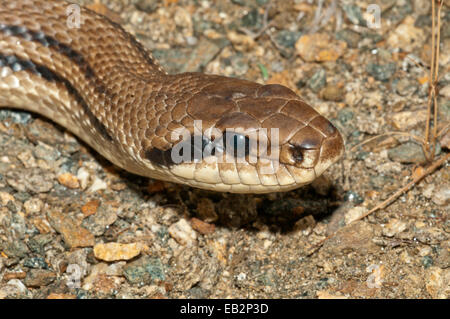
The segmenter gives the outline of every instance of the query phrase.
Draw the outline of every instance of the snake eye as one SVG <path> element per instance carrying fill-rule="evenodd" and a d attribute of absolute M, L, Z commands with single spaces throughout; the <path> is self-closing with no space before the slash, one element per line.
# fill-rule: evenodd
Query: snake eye
<path fill-rule="evenodd" d="M 228 132 L 228 131 L 223 135 L 224 137 L 224 145 L 225 149 L 228 153 L 233 155 L 235 157 L 243 157 L 248 155 L 249 154 L 250 146 L 250 141 L 248 137 L 244 135 L 233 132 Z"/>
<path fill-rule="evenodd" d="M 296 163 L 300 163 L 302 162 L 304 158 L 304 154 L 303 153 L 304 149 L 300 147 L 296 146 L 294 146 L 293 148 L 292 146 L 291 153 L 292 157 L 295 161 Z"/>

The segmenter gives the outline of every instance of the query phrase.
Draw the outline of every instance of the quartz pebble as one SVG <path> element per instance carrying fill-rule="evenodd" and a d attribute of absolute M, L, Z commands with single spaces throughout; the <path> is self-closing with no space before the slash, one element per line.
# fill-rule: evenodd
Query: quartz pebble
<path fill-rule="evenodd" d="M 96 244 L 94 247 L 94 254 L 97 259 L 99 259 L 110 262 L 110 261 L 127 260 L 131 259 L 135 257 L 140 254 L 144 246 L 142 244 L 136 243 L 125 244 L 119 243 L 110 242 L 105 244 Z"/>
<path fill-rule="evenodd" d="M 193 245 L 196 241 L 197 237 L 196 233 L 192 228 L 190 224 L 184 219 L 180 219 L 179 221 L 171 225 L 168 229 L 170 236 L 174 238 L 178 243 L 184 246 L 188 246 Z"/>

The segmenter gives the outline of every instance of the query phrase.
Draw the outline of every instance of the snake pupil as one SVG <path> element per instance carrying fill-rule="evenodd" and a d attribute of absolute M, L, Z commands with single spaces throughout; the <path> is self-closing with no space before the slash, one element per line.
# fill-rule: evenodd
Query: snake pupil
<path fill-rule="evenodd" d="M 294 160 L 298 163 L 302 162 L 304 157 L 303 154 L 303 150 L 302 148 L 297 146 L 298 147 L 293 147 L 291 153 Z"/>

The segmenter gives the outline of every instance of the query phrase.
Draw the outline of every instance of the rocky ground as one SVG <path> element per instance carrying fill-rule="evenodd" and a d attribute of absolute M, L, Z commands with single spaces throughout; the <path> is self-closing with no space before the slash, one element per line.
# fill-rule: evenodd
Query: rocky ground
<path fill-rule="evenodd" d="M 431 48 L 431 2 L 426 0 L 330 1 L 301 1 L 233 0 L 229 1 L 185 0 L 116 0 L 91 2 L 86 0 L 85 4 L 119 22 L 149 48 L 169 72 L 199 71 L 243 78 L 263 83 L 281 83 L 295 90 L 338 127 L 346 141 L 346 156 L 313 185 L 286 193 L 255 196 L 214 193 L 138 177 L 116 168 L 64 130 L 46 119 L 28 113 L 0 110 L 0 298 L 378 298 L 448 298 L 450 275 L 450 172 L 448 162 L 391 205 L 359 221 L 352 222 L 409 181 L 426 164 L 421 147 L 407 136 L 392 135 L 358 147 L 361 142 L 382 133 L 400 131 L 418 136 L 424 136 L 428 87 L 427 79 Z M 442 10 L 439 107 L 440 129 L 450 120 L 450 5 L 448 0 Z M 371 25 L 370 3 L 376 3 L 381 10 L 380 29 Z M 448 154 L 450 135 L 439 139 L 438 156 Z"/>

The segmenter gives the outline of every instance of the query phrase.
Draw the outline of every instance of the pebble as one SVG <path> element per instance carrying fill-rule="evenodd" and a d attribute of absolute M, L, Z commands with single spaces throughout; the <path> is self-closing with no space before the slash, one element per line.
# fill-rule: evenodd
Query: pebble
<path fill-rule="evenodd" d="M 82 206 L 81 209 L 82 212 L 85 217 L 88 217 L 96 213 L 98 208 L 100 205 L 100 201 L 98 200 L 91 200 Z"/>
<path fill-rule="evenodd" d="M 17 155 L 17 158 L 21 161 L 25 168 L 37 167 L 36 159 L 34 158 L 31 150 L 25 150 Z"/>
<path fill-rule="evenodd" d="M 448 299 L 450 295 L 450 269 L 441 269 L 437 267 L 430 267 L 427 271 L 425 280 L 425 287 L 427 291 L 433 299 Z"/>
<path fill-rule="evenodd" d="M 439 89 L 439 95 L 440 95 L 449 99 L 450 99 L 450 84 L 443 87 L 444 88 Z"/>
<path fill-rule="evenodd" d="M 360 206 L 356 206 L 349 209 L 344 218 L 345 222 L 346 226 L 347 225 L 354 221 L 358 219 L 366 213 L 367 213 L 368 209 L 365 207 Z"/>
<path fill-rule="evenodd" d="M 414 234 L 415 238 L 420 242 L 424 244 L 431 245 L 436 245 L 441 243 L 448 239 L 447 235 L 444 231 L 439 228 L 435 227 L 425 227 L 425 225 L 420 225 L 418 221 L 415 225 Z"/>
<path fill-rule="evenodd" d="M 336 39 L 339 40 L 345 41 L 350 48 L 357 48 L 359 43 L 361 42 L 361 35 L 357 32 L 350 29 L 345 29 L 338 31 L 336 34 Z"/>
<path fill-rule="evenodd" d="M 121 276 L 123 271 L 123 267 L 119 267 L 121 272 L 117 273 L 116 271 L 111 272 L 111 266 L 105 263 L 101 263 L 94 264 L 90 269 L 90 274 L 83 279 L 83 284 L 82 288 L 87 291 L 95 289 L 96 291 L 100 291 L 108 293 L 113 289 L 120 283 L 120 279 L 114 277 Z"/>
<path fill-rule="evenodd" d="M 35 144 L 39 144 L 39 142 L 44 143 L 48 145 L 56 145 L 64 143 L 64 137 L 61 131 L 56 128 L 55 126 L 50 123 L 40 119 L 36 119 L 30 124 L 26 126 L 26 133 L 27 137 L 31 142 Z"/>
<path fill-rule="evenodd" d="M 84 219 L 82 225 L 94 235 L 99 236 L 103 235 L 109 226 L 113 224 L 118 218 L 117 214 L 114 208 L 108 205 L 101 205 L 98 209 L 96 213 Z"/>
<path fill-rule="evenodd" d="M 16 110 L 12 111 L 13 110 L 4 109 L 0 109 L 0 121 L 4 121 L 9 118 L 12 119 L 13 123 L 24 124 L 28 124 L 32 118 L 31 114 L 30 113 Z"/>
<path fill-rule="evenodd" d="M 61 154 L 57 149 L 46 144 L 40 141 L 39 141 L 38 145 L 33 149 L 33 154 L 36 158 L 45 160 L 49 162 L 53 162 L 60 158 Z"/>
<path fill-rule="evenodd" d="M 228 31 L 227 36 L 228 40 L 232 43 L 234 48 L 238 51 L 243 52 L 247 52 L 254 48 L 256 45 L 256 43 L 253 38 L 248 35 L 244 34 L 241 34 L 234 31 Z"/>
<path fill-rule="evenodd" d="M 325 100 L 338 102 L 343 100 L 345 92 L 343 88 L 335 85 L 329 84 L 321 91 L 321 97 Z"/>
<path fill-rule="evenodd" d="M 14 196 L 11 195 L 11 194 L 4 192 L 0 192 L 0 203 L 4 206 L 6 206 L 7 205 L 9 201 L 13 202 L 15 201 Z"/>
<path fill-rule="evenodd" d="M 78 225 L 72 218 L 68 217 L 63 214 L 56 211 L 49 211 L 47 214 L 50 223 L 53 228 L 62 235 L 64 241 L 70 248 L 83 247 L 91 247 L 95 244 L 95 240 L 94 235 L 85 228 Z"/>
<path fill-rule="evenodd" d="M 22 282 L 21 280 L 17 279 L 11 279 L 4 285 L 0 285 L 0 299 L 14 298 L 21 297 L 24 295 L 28 295 L 28 291 L 26 287 Z"/>
<path fill-rule="evenodd" d="M 7 172 L 5 176 L 7 182 L 11 187 L 20 192 L 45 193 L 51 190 L 53 187 L 54 174 L 48 172 L 44 172 L 37 168 L 26 168 L 22 169 L 17 169 Z"/>
<path fill-rule="evenodd" d="M 215 225 L 213 224 L 207 223 L 195 217 L 191 219 L 191 225 L 194 230 L 204 235 L 214 233 L 215 229 Z"/>
<path fill-rule="evenodd" d="M 76 299 L 76 295 L 70 294 L 62 294 L 52 293 L 48 295 L 46 299 L 55 299 L 59 300 L 64 299 Z"/>
<path fill-rule="evenodd" d="M 339 57 L 343 55 L 347 47 L 346 42 L 338 40 L 333 39 L 330 35 L 323 33 L 316 33 L 314 34 L 309 34 L 301 36 L 296 43 L 295 46 L 297 54 L 306 62 L 315 62 L 336 61 Z"/>
<path fill-rule="evenodd" d="M 257 9 L 255 8 L 254 8 L 242 17 L 241 22 L 242 27 L 251 28 L 257 27 L 261 20 L 261 16 L 259 14 Z"/>
<path fill-rule="evenodd" d="M 350 202 L 352 202 L 356 204 L 361 204 L 363 201 L 364 203 L 364 198 L 356 192 L 351 190 L 348 190 L 344 195 L 344 200 Z"/>
<path fill-rule="evenodd" d="M 299 38 L 302 34 L 303 33 L 296 31 L 282 30 L 276 34 L 275 39 L 278 44 L 283 47 L 288 48 L 294 48 L 295 44 Z"/>
<path fill-rule="evenodd" d="M 30 269 L 32 270 L 28 271 L 26 276 L 24 280 L 24 284 L 28 287 L 37 287 L 46 286 L 50 284 L 56 279 L 56 275 L 53 271 L 41 269 Z"/>
<path fill-rule="evenodd" d="M 193 245 L 196 241 L 197 240 L 197 236 L 196 232 L 192 229 L 191 225 L 184 219 L 180 219 L 179 221 L 171 225 L 168 229 L 169 235 L 173 238 L 181 245 L 185 246 L 189 246 Z"/>
<path fill-rule="evenodd" d="M 427 117 L 427 111 L 425 110 L 419 110 L 415 111 L 404 111 L 389 115 L 395 128 L 399 130 L 404 131 L 426 121 Z"/>
<path fill-rule="evenodd" d="M 22 271 L 18 272 L 8 272 L 4 273 L 3 277 L 3 281 L 8 281 L 14 279 L 24 279 L 26 277 L 26 273 Z"/>
<path fill-rule="evenodd" d="M 318 68 L 307 81 L 306 83 L 311 90 L 315 92 L 317 92 L 321 89 L 326 85 L 326 73 L 325 69 L 321 68 Z"/>
<path fill-rule="evenodd" d="M 23 203 L 30 199 L 31 197 L 31 195 L 29 193 L 25 192 L 18 192 L 14 194 L 14 198 L 19 201 Z M 1 176 L 0 178 L 1 180 Z"/>
<path fill-rule="evenodd" d="M 395 74 L 396 70 L 396 64 L 393 62 L 385 64 L 369 63 L 366 68 L 366 71 L 376 79 L 380 81 L 387 81 Z"/>
<path fill-rule="evenodd" d="M 78 178 L 70 173 L 62 173 L 64 174 L 60 174 L 57 178 L 59 183 L 64 186 L 71 189 L 76 189 L 80 187 L 80 182 L 79 184 Z"/>
<path fill-rule="evenodd" d="M 128 281 L 132 284 L 150 284 L 155 281 L 161 281 L 165 280 L 164 266 L 158 258 L 152 258 L 148 256 L 143 256 L 137 260 L 130 263 L 126 265 L 123 269 L 123 274 Z"/>
<path fill-rule="evenodd" d="M 362 14 L 360 7 L 356 5 L 352 4 L 345 4 L 341 6 L 344 12 L 345 12 L 346 16 L 351 22 L 352 23 L 356 25 L 364 26 L 368 25 Z"/>
<path fill-rule="evenodd" d="M 306 234 L 309 234 L 310 230 L 309 228 L 313 229 L 316 223 L 316 222 L 313 216 L 312 215 L 308 215 L 306 216 L 301 218 L 297 221 L 295 223 L 293 229 L 295 231 L 306 231 L 305 235 Z"/>
<path fill-rule="evenodd" d="M 330 291 L 326 290 L 320 290 L 322 291 L 317 291 L 316 294 L 318 299 L 329 299 L 327 300 L 334 299 L 347 299 L 349 298 L 344 295 L 331 293 Z"/>
<path fill-rule="evenodd" d="M 420 248 L 418 252 L 418 255 L 422 257 L 424 257 L 428 255 L 431 255 L 432 253 L 432 248 L 428 246 L 426 246 L 421 248 Z"/>
<path fill-rule="evenodd" d="M 337 117 L 339 121 L 342 125 L 344 125 L 349 122 L 351 122 L 354 117 L 354 113 L 351 108 L 347 107 L 347 108 L 342 109 L 338 112 L 338 116 Z"/>
<path fill-rule="evenodd" d="M 406 223 L 400 220 L 393 218 L 383 227 L 382 234 L 387 237 L 392 237 L 399 233 L 403 232 L 407 227 Z"/>
<path fill-rule="evenodd" d="M 39 213 L 42 209 L 44 205 L 43 201 L 38 198 L 35 197 L 28 200 L 24 203 L 24 208 L 27 215 L 37 213 Z"/>
<path fill-rule="evenodd" d="M 193 25 L 190 13 L 185 9 L 182 7 L 177 7 L 175 11 L 174 18 L 173 22 L 174 21 L 176 25 L 183 28 L 188 29 L 188 33 L 192 34 Z"/>
<path fill-rule="evenodd" d="M 411 163 L 422 164 L 426 162 L 426 159 L 421 146 L 413 142 L 407 142 L 394 148 L 388 150 L 388 157 L 391 161 L 403 163 Z M 440 148 L 436 146 L 436 155 L 440 154 Z"/>
<path fill-rule="evenodd" d="M 333 255 L 337 255 L 346 254 L 350 252 L 354 252 L 365 255 L 378 252 L 379 249 L 372 240 L 374 236 L 373 226 L 363 221 L 356 221 L 338 230 L 333 237 L 325 241 L 323 248 Z"/>
<path fill-rule="evenodd" d="M 404 51 L 410 52 L 414 50 L 422 47 L 426 39 L 425 35 L 423 30 L 414 26 L 414 18 L 408 16 L 389 36 L 387 39 L 387 43 L 390 47 L 395 48 L 400 48 Z"/>
<path fill-rule="evenodd" d="M 89 171 L 86 168 L 82 167 L 78 169 L 77 174 L 77 178 L 80 184 L 82 190 L 83 188 L 83 191 L 87 187 L 90 175 Z"/>
<path fill-rule="evenodd" d="M 418 83 L 414 80 L 413 80 L 406 78 L 401 78 L 396 84 L 395 88 L 397 93 L 401 96 L 408 96 L 414 94 L 418 89 Z"/>
<path fill-rule="evenodd" d="M 9 257 L 15 257 L 22 258 L 26 257 L 29 251 L 29 249 L 27 245 L 21 240 L 12 240 L 14 241 L 5 244 L 1 243 L 2 245 L 0 250 L 4 250 L 2 251 Z"/>
<path fill-rule="evenodd" d="M 148 13 L 154 12 L 158 7 L 158 0 L 138 0 L 135 5 L 138 10 Z"/>
<path fill-rule="evenodd" d="M 44 255 L 44 246 L 49 243 L 53 240 L 53 238 L 52 234 L 39 234 L 37 235 L 36 235 L 31 238 L 30 239 L 27 244 L 31 251 L 40 255 Z"/>
<path fill-rule="evenodd" d="M 423 266 L 426 268 L 424 269 L 426 269 L 432 266 L 434 262 L 432 257 L 430 256 L 424 256 L 421 261 Z"/>
<path fill-rule="evenodd" d="M 413 3 L 415 12 L 419 13 L 420 14 L 428 14 L 430 9 L 431 9 L 431 5 L 430 1 L 426 0 L 414 0 Z"/>
<path fill-rule="evenodd" d="M 49 265 L 47 263 L 44 258 L 40 257 L 33 257 L 29 258 L 25 258 L 23 264 L 25 267 L 37 269 L 49 269 Z"/>
<path fill-rule="evenodd" d="M 450 184 L 446 184 L 439 186 L 434 192 L 432 197 L 432 201 L 436 204 L 442 206 L 450 204 Z"/>
<path fill-rule="evenodd" d="M 93 249 L 95 257 L 102 260 L 110 262 L 113 261 L 124 260 L 128 260 L 133 258 L 139 255 L 144 247 L 144 245 L 137 243 L 124 244 L 120 243 L 111 242 L 104 244 L 96 244 Z"/>
<path fill-rule="evenodd" d="M 95 175 L 94 180 L 91 185 L 87 191 L 87 192 L 92 193 L 94 193 L 100 190 L 108 189 L 107 188 L 107 183 L 98 177 L 96 176 Z"/>
<path fill-rule="evenodd" d="M 422 195 L 427 198 L 430 200 L 434 192 L 434 190 L 436 186 L 433 184 L 429 184 L 425 186 L 422 192 Z"/>
<path fill-rule="evenodd" d="M 450 240 L 446 240 L 442 242 L 441 242 L 438 249 L 438 255 L 436 259 L 436 265 L 443 269 L 450 269 Z"/>

